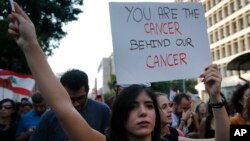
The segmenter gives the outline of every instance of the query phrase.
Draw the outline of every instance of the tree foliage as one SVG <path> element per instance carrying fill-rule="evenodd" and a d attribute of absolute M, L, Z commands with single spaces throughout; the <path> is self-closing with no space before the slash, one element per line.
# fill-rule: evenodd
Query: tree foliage
<path fill-rule="evenodd" d="M 151 87 L 155 90 L 161 91 L 162 92 L 169 93 L 170 89 L 170 88 L 174 90 L 175 91 L 177 91 L 184 92 L 183 87 L 183 80 L 175 80 L 173 81 L 169 81 L 157 82 L 151 83 Z M 197 81 L 193 79 L 189 79 L 184 81 L 184 85 L 186 89 L 186 92 L 197 93 L 196 89 L 195 88 L 196 83 L 197 85 Z"/>
<path fill-rule="evenodd" d="M 37 37 L 38 41 L 46 56 L 49 56 L 53 54 L 53 49 L 58 48 L 59 46 L 59 42 L 62 38 L 66 36 L 66 32 L 62 30 L 62 26 L 70 22 L 78 19 L 77 15 L 82 12 L 79 6 L 83 4 L 83 0 L 24 0 L 18 0 L 18 2 L 26 13 L 28 14 L 30 18 L 33 22 L 36 28 Z M 23 54 L 17 46 L 15 42 L 9 35 L 7 31 L 8 29 L 8 23 L 7 19 L 8 11 L 8 6 L 7 4 L 8 0 L 0 0 L 0 30 L 0 68 L 2 68 L 24 73 L 31 73 L 28 67 Z"/>
<path fill-rule="evenodd" d="M 183 87 L 183 80 L 173 80 L 175 81 L 171 81 L 155 82 L 151 83 L 151 88 L 157 91 L 160 91 L 169 94 L 170 88 L 174 90 L 175 91 L 184 92 Z M 185 92 L 189 92 L 195 94 L 193 93 L 197 93 L 197 90 L 195 89 L 195 85 L 197 85 L 197 81 L 194 79 L 186 79 L 188 80 L 184 80 L 184 83 L 186 90 Z M 108 81 L 108 85 L 111 91 L 105 94 L 104 95 L 105 99 L 107 99 L 115 95 L 115 94 L 112 90 L 112 86 L 114 81 L 116 81 L 116 75 L 112 74 L 110 77 L 110 80 Z"/>
<path fill-rule="evenodd" d="M 111 73 L 110 80 L 109 78 L 108 84 L 110 91 L 104 94 L 104 99 L 106 100 L 111 97 L 115 96 L 115 95 L 114 91 L 112 91 L 113 84 L 116 80 L 116 75 L 112 74 Z"/>

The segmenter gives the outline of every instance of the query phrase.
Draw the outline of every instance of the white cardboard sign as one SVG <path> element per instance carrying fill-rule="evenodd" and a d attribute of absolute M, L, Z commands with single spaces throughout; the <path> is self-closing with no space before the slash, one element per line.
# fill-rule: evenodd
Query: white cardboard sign
<path fill-rule="evenodd" d="M 203 7 L 201 3 L 167 3 L 145 2 L 128 3 L 114 2 L 109 2 L 112 34 L 115 67 L 118 84 L 129 84 L 173 80 L 191 78 L 199 76 L 203 72 L 204 68 L 211 64 L 212 61 L 210 52 Z"/>

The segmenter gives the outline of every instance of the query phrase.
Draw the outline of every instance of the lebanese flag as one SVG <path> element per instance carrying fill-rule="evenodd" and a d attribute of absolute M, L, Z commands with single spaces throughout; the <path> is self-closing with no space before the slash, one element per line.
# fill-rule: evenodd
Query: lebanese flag
<path fill-rule="evenodd" d="M 31 96 L 32 94 L 32 89 L 33 89 L 35 84 L 35 80 L 33 79 L 32 75 L 23 74 L 19 73 L 17 73 L 10 71 L 2 69 L 0 69 L 0 88 L 5 89 L 7 89 L 11 91 L 16 94 L 19 94 L 27 96 Z"/>

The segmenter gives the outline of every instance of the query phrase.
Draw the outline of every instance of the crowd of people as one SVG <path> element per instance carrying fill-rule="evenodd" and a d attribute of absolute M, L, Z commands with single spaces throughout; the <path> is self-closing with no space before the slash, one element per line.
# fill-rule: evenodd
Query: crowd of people
<path fill-rule="evenodd" d="M 50 67 L 37 41 L 34 25 L 25 12 L 15 3 L 16 12 L 12 12 L 8 17 L 10 21 L 8 32 L 12 35 L 23 52 L 40 91 L 32 95 L 32 103 L 25 99 L 18 104 L 10 99 L 3 99 L 0 103 L 0 139 L 8 141 L 46 141 L 139 141 L 223 141 L 229 141 L 229 124 L 250 124 L 250 87 L 248 83 L 238 88 L 233 94 L 231 101 L 227 101 L 221 91 L 221 84 L 222 78 L 217 65 L 213 64 L 204 69 L 204 73 L 200 76 L 205 85 L 206 91 L 210 97 L 208 102 L 201 102 L 194 107 L 191 97 L 185 93 L 176 95 L 171 102 L 165 93 L 156 91 L 142 85 L 136 84 L 131 85 L 125 88 L 115 88 L 116 94 L 110 109 L 105 103 L 97 102 L 88 98 L 89 87 L 87 74 L 81 70 L 73 69 L 68 71 L 63 74 L 59 81 L 55 76 Z M 228 104 L 229 102 L 235 110 L 233 112 L 229 111 Z"/>

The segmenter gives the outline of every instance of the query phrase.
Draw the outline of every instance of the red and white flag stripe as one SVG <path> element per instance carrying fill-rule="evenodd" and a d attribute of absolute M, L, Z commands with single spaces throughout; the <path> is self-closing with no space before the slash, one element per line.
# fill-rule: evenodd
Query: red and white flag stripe
<path fill-rule="evenodd" d="M 0 69 L 0 87 L 9 89 L 9 90 L 13 91 L 13 93 L 19 94 L 27 96 L 31 96 L 32 92 L 32 90 L 35 84 L 35 80 L 33 79 L 32 75 L 23 74 L 10 71 L 2 69 Z"/>

